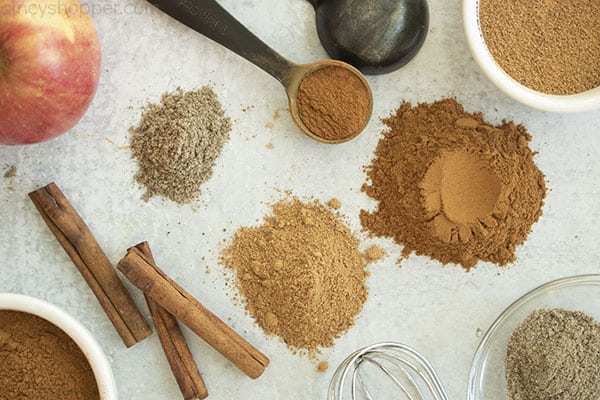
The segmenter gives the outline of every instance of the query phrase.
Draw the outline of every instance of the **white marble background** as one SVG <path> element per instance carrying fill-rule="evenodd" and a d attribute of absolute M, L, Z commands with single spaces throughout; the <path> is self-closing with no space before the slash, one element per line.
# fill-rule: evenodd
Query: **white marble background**
<path fill-rule="evenodd" d="M 430 0 L 431 30 L 422 51 L 408 66 L 391 74 L 369 78 L 375 97 L 375 117 L 364 134 L 346 145 L 327 146 L 311 141 L 298 131 L 285 111 L 270 130 L 274 112 L 286 107 L 286 97 L 278 82 L 251 64 L 152 9 L 142 0 L 96 0 L 96 5 L 117 4 L 117 11 L 94 14 L 103 49 L 101 85 L 89 111 L 73 131 L 53 141 L 28 147 L 0 147 L 0 173 L 15 164 L 18 174 L 11 180 L 0 178 L 0 291 L 23 293 L 51 301 L 79 319 L 95 334 L 112 363 L 121 399 L 134 400 L 176 399 L 181 398 L 155 336 L 127 351 L 78 272 L 37 214 L 26 193 L 55 180 L 84 217 L 111 259 L 118 262 L 127 247 L 145 239 L 151 243 L 158 263 L 179 282 L 271 358 L 272 363 L 262 378 L 253 382 L 188 331 L 189 340 L 213 399 L 324 399 L 334 367 L 353 349 L 382 339 L 403 341 L 422 351 L 436 367 L 452 399 L 464 399 L 470 361 L 478 343 L 480 329 L 485 330 L 503 308 L 526 291 L 549 280 L 575 274 L 600 272 L 598 263 L 600 159 L 600 111 L 571 115 L 555 115 L 531 110 L 508 99 L 484 78 L 468 52 L 462 29 L 459 1 Z M 404 101 L 430 101 L 454 95 L 471 111 L 483 111 L 494 124 L 505 118 L 526 124 L 533 137 L 532 148 L 539 152 L 536 161 L 546 175 L 549 189 L 543 218 L 535 225 L 527 243 L 518 249 L 518 262 L 504 269 L 484 263 L 468 274 L 455 265 L 445 267 L 424 257 L 410 257 L 400 269 L 395 262 L 402 248 L 387 240 L 365 240 L 365 244 L 376 243 L 387 249 L 388 257 L 370 268 L 368 300 L 353 329 L 322 354 L 333 367 L 321 374 L 308 359 L 293 355 L 278 338 L 266 337 L 239 305 L 232 303 L 232 292 L 217 262 L 219 247 L 239 226 L 253 224 L 268 210 L 267 204 L 281 196 L 275 188 L 290 189 L 300 197 L 339 198 L 352 229 L 359 230 L 358 209 L 376 206 L 359 190 L 365 178 L 363 166 L 369 163 L 382 127 L 380 120 Z M 211 83 L 235 123 L 231 137 L 196 208 L 154 199 L 146 204 L 139 199 L 142 192 L 131 180 L 136 168 L 128 150 L 128 127 L 139 121 L 140 106 L 177 87 L 191 89 Z M 305 0 L 220 0 L 223 5 L 274 48 L 295 62 L 310 62 L 326 57 L 316 35 L 313 10 Z M 137 6 L 138 13 L 122 13 L 126 4 Z M 134 298 L 143 306 L 138 292 Z"/>

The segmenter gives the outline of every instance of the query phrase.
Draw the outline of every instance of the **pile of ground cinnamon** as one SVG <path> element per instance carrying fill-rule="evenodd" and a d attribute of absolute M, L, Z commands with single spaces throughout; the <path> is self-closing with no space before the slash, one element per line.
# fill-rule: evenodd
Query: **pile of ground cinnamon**
<path fill-rule="evenodd" d="M 481 29 L 487 46 L 495 60 L 509 75 L 529 88 L 549 94 L 566 95 L 580 93 L 600 86 L 600 0 L 479 0 L 479 12 Z"/>
<path fill-rule="evenodd" d="M 362 80 L 353 72 L 343 67 L 327 66 L 313 72 L 303 79 L 299 87 L 296 99 L 301 120 L 312 133 L 322 138 L 330 140 L 342 140 L 356 135 L 363 130 L 370 118 L 372 106 L 370 93 L 368 88 Z"/>
<path fill-rule="evenodd" d="M 271 216 L 266 216 L 262 225 L 255 227 L 244 227 L 238 230 L 230 246 L 223 251 L 221 263 L 234 269 L 238 289 L 245 300 L 247 310 L 266 333 L 279 336 L 292 348 L 298 350 L 308 350 L 309 354 L 316 355 L 319 347 L 331 346 L 336 338 L 349 329 L 354 323 L 355 316 L 359 313 L 367 297 L 365 259 L 359 250 L 359 241 L 339 217 L 318 202 L 304 203 L 296 198 L 273 204 Z"/>
<path fill-rule="evenodd" d="M 390 128 L 384 132 L 375 152 L 376 157 L 367 169 L 371 182 L 363 187 L 364 192 L 379 202 L 376 212 L 361 211 L 361 220 L 364 227 L 374 235 L 394 238 L 397 243 L 404 245 L 403 255 L 407 256 L 413 252 L 431 257 L 445 263 L 457 263 L 468 269 L 481 260 L 503 265 L 515 260 L 515 247 L 524 242 L 532 226 L 540 216 L 546 189 L 543 175 L 533 161 L 534 154 L 528 146 L 529 135 L 523 126 L 508 122 L 495 126 L 485 122 L 481 113 L 469 114 L 453 98 L 429 104 L 420 104 L 413 108 L 410 103 L 403 103 L 396 113 L 383 122 Z"/>
<path fill-rule="evenodd" d="M 96 381 L 91 368 L 84 354 L 71 338 L 59 328 L 45 320 L 33 315 L 16 311 L 0 310 L 0 399 L 56 400 L 99 400 L 100 398 Z"/>

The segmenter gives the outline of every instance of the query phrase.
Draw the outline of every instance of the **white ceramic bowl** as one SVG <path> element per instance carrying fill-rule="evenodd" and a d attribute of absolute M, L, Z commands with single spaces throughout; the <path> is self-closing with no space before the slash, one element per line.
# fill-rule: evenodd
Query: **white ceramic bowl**
<path fill-rule="evenodd" d="M 507 345 L 514 329 L 534 310 L 542 308 L 560 308 L 584 312 L 600 321 L 600 274 L 596 275 L 584 275 L 565 278 L 553 281 L 534 289 L 517 300 L 504 311 L 491 326 L 482 339 L 476 351 L 471 366 L 468 388 L 467 400 L 498 400 L 507 399 L 507 388 L 504 363 Z"/>
<path fill-rule="evenodd" d="M 32 314 L 42 318 L 50 322 L 58 327 L 71 337 L 80 348 L 89 362 L 95 376 L 98 387 L 101 400 L 117 400 L 117 393 L 115 381 L 108 361 L 101 348 L 90 332 L 79 322 L 65 312 L 53 305 L 44 301 L 24 295 L 7 293 L 0 293 L 0 310 L 8 310 L 19 311 Z"/>
<path fill-rule="evenodd" d="M 502 91 L 513 99 L 533 108 L 551 112 L 568 113 L 585 111 L 600 108 L 600 87 L 574 95 L 551 95 L 542 93 L 529 88 L 521 84 L 510 76 L 497 64 L 486 46 L 480 26 L 479 17 L 479 0 L 463 0 L 463 23 L 467 41 L 473 57 L 488 78 Z"/>

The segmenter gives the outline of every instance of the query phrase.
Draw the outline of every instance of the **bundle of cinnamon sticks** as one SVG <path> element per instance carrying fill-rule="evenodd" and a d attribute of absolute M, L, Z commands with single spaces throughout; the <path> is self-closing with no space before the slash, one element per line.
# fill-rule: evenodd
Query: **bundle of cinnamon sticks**
<path fill-rule="evenodd" d="M 143 291 L 152 318 L 167 359 L 185 400 L 203 399 L 209 395 L 177 320 L 182 322 L 251 378 L 255 379 L 262 375 L 270 360 L 244 339 L 169 277 L 156 265 L 148 243 L 143 242 L 127 250 L 124 258 L 116 266 L 133 285 Z M 31 199 L 51 231 L 67 253 L 92 290 L 127 347 L 130 347 L 151 335 L 152 331 L 117 274 L 110 261 L 79 214 L 56 185 L 52 183 L 29 194 Z"/>

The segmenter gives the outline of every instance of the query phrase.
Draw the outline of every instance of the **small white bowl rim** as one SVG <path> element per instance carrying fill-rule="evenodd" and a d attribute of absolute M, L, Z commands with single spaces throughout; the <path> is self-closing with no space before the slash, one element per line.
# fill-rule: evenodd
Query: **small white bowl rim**
<path fill-rule="evenodd" d="M 597 286 L 600 285 L 600 274 L 585 274 L 557 279 L 544 284 L 528 292 L 520 297 L 505 309 L 500 314 L 484 334 L 476 350 L 471 363 L 468 381 L 467 400 L 477 400 L 475 389 L 480 386 L 484 364 L 481 364 L 481 359 L 483 354 L 487 353 L 498 328 L 518 309 L 522 306 L 534 300 L 549 289 L 553 289 L 572 286 L 589 285 Z"/>
<path fill-rule="evenodd" d="M 109 363 L 105 355 L 100 346 L 89 330 L 78 321 L 61 309 L 54 305 L 43 300 L 21 294 L 9 293 L 0 293 L 0 310 L 7 310 L 18 311 L 33 314 L 50 322 L 58 327 L 66 333 L 80 348 L 88 360 L 96 379 L 101 400 L 117 400 L 117 393 L 115 380 Z"/>
<path fill-rule="evenodd" d="M 560 113 L 570 113 L 587 111 L 600 108 L 600 86 L 582 93 L 570 95 L 552 95 L 539 92 L 529 88 L 519 83 L 498 66 L 488 49 L 481 33 L 479 21 L 479 0 L 463 0 L 463 24 L 467 42 L 473 57 L 488 78 L 502 91 L 510 97 L 530 107 L 545 111 Z"/>

